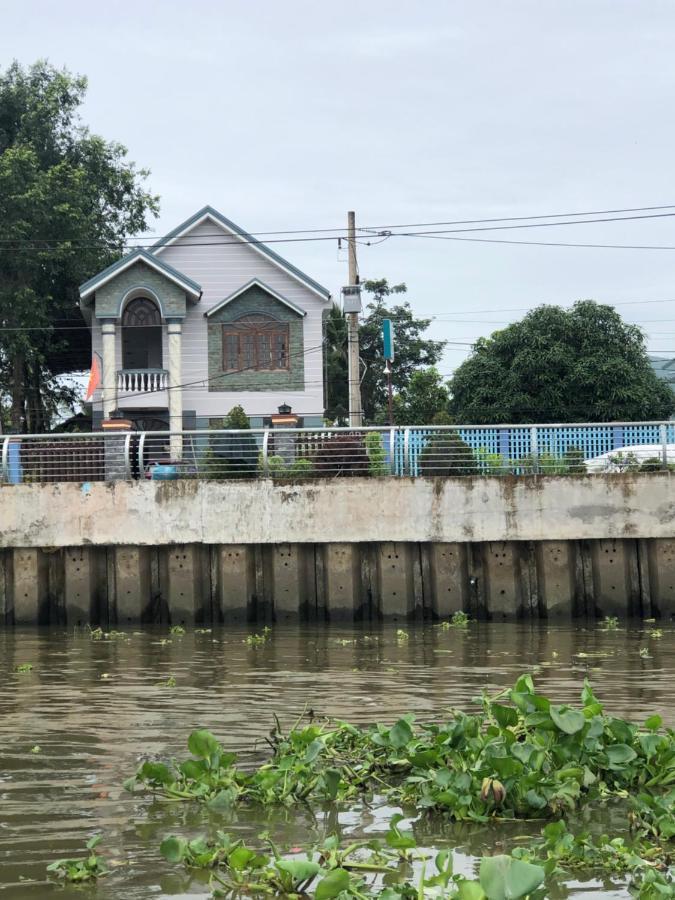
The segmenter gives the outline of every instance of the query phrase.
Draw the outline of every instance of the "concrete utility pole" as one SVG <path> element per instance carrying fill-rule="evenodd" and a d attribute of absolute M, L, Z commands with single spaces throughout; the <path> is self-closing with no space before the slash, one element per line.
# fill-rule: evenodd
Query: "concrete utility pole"
<path fill-rule="evenodd" d="M 349 421 L 350 427 L 363 427 L 363 417 L 360 386 L 360 366 L 358 320 L 358 312 L 347 312 L 348 336 L 348 368 L 349 390 Z M 360 283 L 357 267 L 356 246 L 355 211 L 349 211 L 347 232 L 348 238 L 349 286 L 356 286 Z"/>

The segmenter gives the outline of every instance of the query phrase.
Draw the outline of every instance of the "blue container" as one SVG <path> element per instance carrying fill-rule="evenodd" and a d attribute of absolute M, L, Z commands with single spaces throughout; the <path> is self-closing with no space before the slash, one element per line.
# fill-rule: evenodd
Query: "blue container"
<path fill-rule="evenodd" d="M 157 464 L 152 469 L 152 480 L 174 480 L 178 478 L 178 469 L 176 465 L 166 464 Z"/>
<path fill-rule="evenodd" d="M 13 484 L 20 484 L 23 480 L 23 473 L 20 454 L 21 448 L 21 440 L 10 440 L 8 447 L 8 483 Z"/>

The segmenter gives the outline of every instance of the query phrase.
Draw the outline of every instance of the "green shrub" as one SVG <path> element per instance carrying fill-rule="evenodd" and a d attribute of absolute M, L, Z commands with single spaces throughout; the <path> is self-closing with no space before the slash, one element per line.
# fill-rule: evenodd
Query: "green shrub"
<path fill-rule="evenodd" d="M 314 473 L 314 467 L 311 461 L 305 456 L 300 456 L 295 461 L 291 467 L 291 470 L 294 478 L 305 478 Z"/>
<path fill-rule="evenodd" d="M 240 430 L 247 430 L 250 426 L 249 419 L 241 405 L 235 405 L 230 411 L 225 418 L 223 426 L 225 429 Z"/>
<path fill-rule="evenodd" d="M 663 467 L 662 460 L 657 457 L 649 457 L 642 461 L 640 467 L 640 471 L 652 472 L 653 471 L 660 471 Z"/>
<path fill-rule="evenodd" d="M 484 475 L 505 475 L 513 473 L 513 468 L 510 461 L 504 458 L 502 454 L 490 452 L 484 448 L 479 448 L 475 453 L 476 464 L 479 472 Z"/>
<path fill-rule="evenodd" d="M 567 474 L 586 474 L 586 468 L 584 464 L 584 460 L 585 456 L 583 450 L 574 446 L 569 446 L 565 451 L 563 458 L 567 467 Z"/>
<path fill-rule="evenodd" d="M 469 446 L 460 436 L 457 431 L 450 431 L 436 432 L 430 434 L 420 456 L 419 466 L 421 476 L 450 476 L 471 475 L 479 473 L 475 455 Z"/>
<path fill-rule="evenodd" d="M 277 455 L 269 456 L 268 463 L 268 475 L 275 480 L 295 480 L 310 477 L 314 472 L 311 461 L 305 457 L 298 457 L 287 465 L 283 457 Z"/>
<path fill-rule="evenodd" d="M 226 477 L 226 473 L 221 461 L 217 457 L 213 450 L 210 446 L 200 456 L 197 463 L 198 477 L 207 480 L 219 480 Z"/>
<path fill-rule="evenodd" d="M 538 469 L 541 474 L 550 475 L 562 475 L 567 474 L 569 470 L 567 460 L 564 458 L 548 452 L 544 452 L 539 455 L 538 462 Z"/>
<path fill-rule="evenodd" d="M 626 452 L 620 451 L 615 454 L 609 456 L 607 467 L 608 471 L 633 472 L 640 470 L 640 462 L 637 456 L 634 452 Z"/>
<path fill-rule="evenodd" d="M 283 458 L 278 455 L 273 455 L 268 458 L 268 462 L 267 466 L 269 475 L 274 478 L 281 474 L 285 469 L 285 464 Z"/>
<path fill-rule="evenodd" d="M 226 417 L 223 424 L 226 431 L 230 431 L 235 433 L 220 433 L 211 437 L 208 461 L 209 471 L 213 472 L 215 478 L 251 478 L 256 476 L 258 468 L 258 446 L 254 435 L 250 433 L 244 433 L 250 429 L 249 421 L 242 407 L 239 405 L 232 408 Z"/>
<path fill-rule="evenodd" d="M 389 474 L 389 469 L 386 454 L 382 444 L 381 435 L 377 432 L 367 432 L 365 440 L 366 450 L 369 461 L 369 474 L 375 476 L 383 476 Z"/>
<path fill-rule="evenodd" d="M 328 477 L 368 475 L 369 471 L 369 460 L 363 435 L 346 432 L 339 432 L 321 437 L 317 443 L 311 460 L 315 471 L 319 475 Z"/>

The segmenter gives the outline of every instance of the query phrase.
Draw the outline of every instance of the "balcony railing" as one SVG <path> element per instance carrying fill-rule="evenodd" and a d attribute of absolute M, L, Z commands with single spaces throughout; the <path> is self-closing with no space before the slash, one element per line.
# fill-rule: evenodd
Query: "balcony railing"
<path fill-rule="evenodd" d="M 438 477 L 533 476 L 675 472 L 675 421 L 652 422 L 471 426 L 449 426 L 222 430 L 185 430 L 181 432 L 150 432 L 31 435 L 10 435 L 0 439 L 2 465 L 0 478 L 4 483 L 107 480 L 145 478 L 186 478 L 213 479 L 269 478 L 280 482 L 311 478 L 434 476 Z M 166 372 L 125 374 L 162 374 L 166 385 Z"/>
<path fill-rule="evenodd" d="M 137 393 L 148 393 L 166 390 L 169 382 L 169 374 L 167 370 L 161 369 L 123 369 L 117 371 L 117 387 L 118 393 L 130 394 Z"/>

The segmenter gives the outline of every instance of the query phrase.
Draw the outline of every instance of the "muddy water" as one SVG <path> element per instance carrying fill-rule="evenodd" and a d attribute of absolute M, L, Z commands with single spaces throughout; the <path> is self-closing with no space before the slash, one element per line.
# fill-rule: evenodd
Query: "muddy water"
<path fill-rule="evenodd" d="M 365 724 L 378 720 L 388 722 L 411 710 L 421 719 L 437 718 L 448 706 L 471 710 L 473 699 L 482 687 L 497 689 L 510 685 L 522 671 L 539 666 L 538 687 L 557 701 L 575 700 L 587 673 L 609 712 L 641 721 L 654 711 L 675 726 L 675 630 L 666 628 L 661 639 L 650 638 L 641 624 L 607 633 L 595 628 L 476 624 L 465 631 L 410 626 L 408 640 L 398 640 L 395 628 L 379 627 L 375 630 L 275 628 L 266 646 L 251 650 L 243 641 L 248 629 L 169 637 L 166 631 L 131 633 L 123 640 L 93 642 L 86 632 L 0 632 L 0 893 L 12 898 L 73 897 L 121 898 L 208 897 L 206 885 L 162 861 L 157 849 L 163 835 L 220 828 L 253 839 L 264 827 L 289 846 L 341 829 L 344 835 L 383 833 L 393 810 L 385 807 L 273 811 L 264 819 L 239 809 L 225 818 L 210 818 L 190 805 L 157 803 L 124 792 L 121 782 L 135 771 L 140 755 L 184 755 L 187 734 L 196 727 L 210 727 L 224 744 L 252 763 L 264 757 L 263 741 L 275 712 L 288 727 L 307 705 L 318 716 L 327 715 Z M 470 871 L 472 856 L 536 831 L 525 823 L 499 829 L 426 823 L 416 828 L 420 845 L 457 847 L 460 866 Z M 47 881 L 45 866 L 56 858 L 79 854 L 89 835 L 103 831 L 102 851 L 114 865 L 114 873 L 92 888 L 64 889 Z M 626 897 L 620 882 L 585 881 L 561 886 L 554 896 Z M 610 808 L 598 826 L 622 828 L 626 818 Z M 32 663 L 29 673 L 17 674 L 15 666 Z M 160 685 L 172 674 L 176 687 Z"/>

